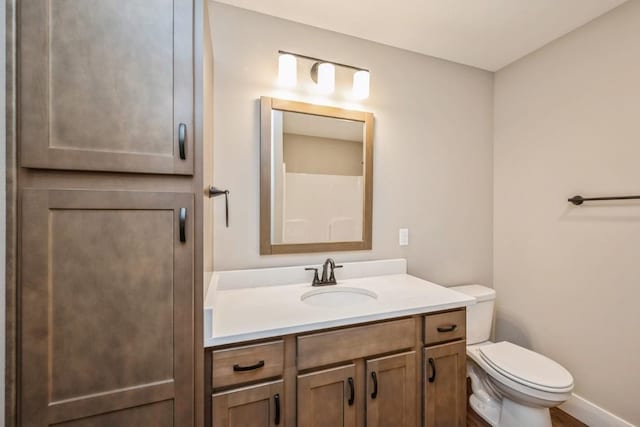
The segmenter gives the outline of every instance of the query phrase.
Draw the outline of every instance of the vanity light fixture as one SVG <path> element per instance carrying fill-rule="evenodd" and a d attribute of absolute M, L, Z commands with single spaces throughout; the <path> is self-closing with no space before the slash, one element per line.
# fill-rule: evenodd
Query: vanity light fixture
<path fill-rule="evenodd" d="M 312 69 L 312 79 L 315 75 L 314 81 L 316 82 L 318 91 L 323 94 L 330 94 L 334 92 L 335 88 L 335 66 L 330 63 L 325 62 L 321 63 L 315 63 Z"/>
<path fill-rule="evenodd" d="M 294 87 L 297 82 L 297 60 L 295 56 L 291 54 L 285 53 L 281 53 L 279 57 L 278 81 L 281 86 L 288 87 Z"/>
<path fill-rule="evenodd" d="M 353 93 L 355 98 L 360 99 L 365 99 L 369 97 L 370 75 L 368 71 L 363 70 L 359 70 L 354 73 L 353 78 Z"/>
<path fill-rule="evenodd" d="M 296 58 L 307 59 L 305 60 L 314 61 L 310 71 L 311 77 L 316 84 L 318 91 L 323 94 L 330 94 L 334 92 L 335 88 L 335 67 L 339 67 L 354 70 L 352 93 L 355 98 L 361 100 L 368 98 L 370 91 L 370 74 L 369 70 L 341 63 L 328 61 L 322 59 L 280 50 L 279 53 L 279 81 L 281 85 L 291 87 L 295 86 L 297 82 L 296 68 Z"/>

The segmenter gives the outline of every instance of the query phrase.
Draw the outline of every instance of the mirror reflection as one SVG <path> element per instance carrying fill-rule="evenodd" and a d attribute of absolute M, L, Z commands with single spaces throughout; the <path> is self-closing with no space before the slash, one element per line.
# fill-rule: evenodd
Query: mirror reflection
<path fill-rule="evenodd" d="M 287 244 L 358 241 L 363 239 L 364 185 L 363 169 L 364 165 L 364 137 L 365 131 L 363 122 L 273 109 L 271 117 L 271 244 Z"/>

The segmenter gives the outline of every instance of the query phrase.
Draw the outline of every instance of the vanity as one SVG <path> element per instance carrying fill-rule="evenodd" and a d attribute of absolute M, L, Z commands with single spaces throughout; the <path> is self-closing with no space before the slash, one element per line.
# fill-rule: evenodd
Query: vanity
<path fill-rule="evenodd" d="M 313 274 L 301 267 L 293 267 L 221 272 L 215 274 L 207 292 L 205 306 L 205 359 L 206 425 L 219 427 L 258 426 L 464 426 L 466 419 L 466 306 L 474 303 L 474 299 L 443 287 L 406 274 L 406 261 L 402 259 L 349 263 L 336 273 L 338 285 L 312 287 Z"/>
<path fill-rule="evenodd" d="M 304 266 L 215 272 L 206 292 L 204 315 L 205 425 L 219 427 L 289 426 L 312 427 L 371 427 L 464 426 L 466 422 L 466 306 L 474 303 L 476 299 L 407 274 L 406 260 L 400 259 L 337 264 L 330 258 L 321 266 Z M 262 256 L 372 249 L 373 141 L 373 114 L 265 97 L 261 101 L 260 252 Z"/>

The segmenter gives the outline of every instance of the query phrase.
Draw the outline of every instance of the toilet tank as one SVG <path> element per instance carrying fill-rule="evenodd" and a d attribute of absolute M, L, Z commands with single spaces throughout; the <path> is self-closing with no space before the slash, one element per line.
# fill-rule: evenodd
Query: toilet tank
<path fill-rule="evenodd" d="M 467 345 L 480 343 L 489 340 L 491 334 L 496 294 L 495 290 L 481 285 L 465 285 L 452 287 L 450 289 L 463 293 L 476 299 L 476 304 L 467 307 L 466 323 L 467 329 Z"/>

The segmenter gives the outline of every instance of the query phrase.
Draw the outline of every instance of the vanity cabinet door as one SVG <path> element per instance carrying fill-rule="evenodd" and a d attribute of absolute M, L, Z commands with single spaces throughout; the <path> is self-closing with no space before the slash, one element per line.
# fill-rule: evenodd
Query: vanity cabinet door
<path fill-rule="evenodd" d="M 463 341 L 426 348 L 424 352 L 424 373 L 425 427 L 446 427 L 465 426 L 466 420 L 466 345 Z"/>
<path fill-rule="evenodd" d="M 36 168 L 176 174 L 193 174 L 194 134 L 193 0 L 31 0 L 19 2 L 19 101 L 21 166 Z"/>
<path fill-rule="evenodd" d="M 212 415 L 213 427 L 267 427 L 284 426 L 284 393 L 283 380 L 219 393 L 213 395 Z"/>
<path fill-rule="evenodd" d="M 367 404 L 366 423 L 367 427 L 416 427 L 417 406 L 416 351 L 373 359 L 366 362 L 367 387 L 366 392 Z"/>
<path fill-rule="evenodd" d="M 22 426 L 193 426 L 194 385 L 193 298 L 193 195 L 189 193 L 159 193 L 130 191 L 28 190 L 22 191 L 21 274 L 21 322 L 20 361 L 22 366 L 20 395 Z"/>
<path fill-rule="evenodd" d="M 298 376 L 297 386 L 298 400 L 297 410 L 298 426 L 311 427 L 356 427 L 356 408 L 355 399 L 359 397 L 355 389 L 355 365 L 351 364 L 346 366 L 311 373 Z"/>

